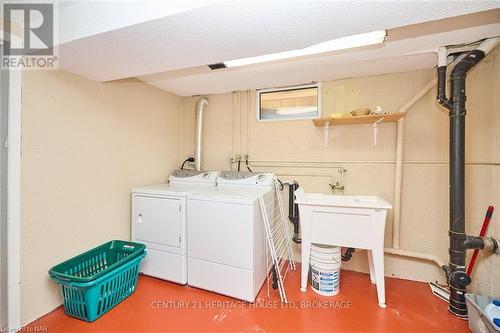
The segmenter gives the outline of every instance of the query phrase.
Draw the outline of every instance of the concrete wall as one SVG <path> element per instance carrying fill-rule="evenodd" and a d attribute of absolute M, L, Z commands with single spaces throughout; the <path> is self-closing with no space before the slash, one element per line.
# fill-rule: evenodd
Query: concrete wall
<path fill-rule="evenodd" d="M 336 167 L 346 168 L 346 194 L 368 194 L 381 196 L 392 203 L 393 199 L 396 123 L 380 124 L 378 146 L 372 146 L 372 125 L 335 126 L 331 128 L 328 147 L 323 147 L 323 130 L 314 126 L 310 120 L 256 122 L 255 91 L 209 96 L 205 127 L 205 169 L 230 169 L 229 157 L 238 154 L 249 154 L 251 160 L 278 160 L 282 166 L 276 168 L 276 163 L 262 162 L 253 164 L 254 171 L 275 171 L 283 180 L 296 179 L 309 192 L 329 192 L 328 182 L 339 180 Z M 436 104 L 434 89 L 413 106 L 406 117 L 401 229 L 401 248 L 412 251 L 437 255 L 444 260 L 448 260 L 448 135 L 449 129 L 447 112 Z M 467 99 L 468 112 L 467 123 L 467 161 L 475 162 L 466 166 L 467 188 L 467 231 L 472 234 L 478 234 L 487 205 L 500 201 L 500 173 L 498 165 L 492 166 L 491 162 L 500 161 L 500 85 L 499 52 L 498 48 L 469 73 Z M 435 75 L 434 71 L 413 72 L 325 82 L 322 83 L 323 115 L 335 112 L 348 112 L 355 108 L 380 106 L 393 113 L 426 85 Z M 422 281 L 443 280 L 441 270 L 428 262 L 386 255 L 386 275 Z M 480 257 L 474 276 L 473 289 L 486 293 L 499 293 L 500 257 L 490 255 L 487 259 Z M 183 102 L 184 109 L 182 151 L 186 155 L 193 153 L 194 118 L 188 111 L 194 109 L 195 98 L 186 98 Z M 367 272 L 366 254 L 358 253 L 344 268 Z M 500 236 L 498 211 L 492 220 L 489 235 Z M 390 213 L 386 229 L 386 246 L 390 248 L 392 237 L 392 217 Z M 294 160 L 311 161 L 308 168 L 298 167 Z M 296 246 L 297 258 L 301 250 Z"/>
<path fill-rule="evenodd" d="M 133 186 L 164 182 L 180 160 L 180 146 L 181 98 L 135 80 L 110 83 L 97 83 L 65 72 L 37 71 L 26 71 L 23 76 L 22 99 L 22 151 L 21 290 L 22 322 L 27 323 L 57 307 L 62 301 L 55 283 L 49 280 L 48 271 L 50 267 L 77 254 L 111 239 L 130 239 L 130 190 Z"/>

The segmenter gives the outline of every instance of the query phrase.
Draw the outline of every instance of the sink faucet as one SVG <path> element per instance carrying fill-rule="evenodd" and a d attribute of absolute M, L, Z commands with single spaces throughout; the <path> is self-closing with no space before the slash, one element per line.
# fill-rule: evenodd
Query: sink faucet
<path fill-rule="evenodd" d="M 344 182 L 344 175 L 347 170 L 343 169 L 345 168 L 340 167 L 338 171 L 340 175 L 340 181 L 341 182 L 337 181 L 334 183 L 333 184 L 334 179 L 332 179 L 332 183 L 329 184 L 330 187 L 332 192 L 340 191 L 343 193 L 345 189 Z"/>
<path fill-rule="evenodd" d="M 334 184 L 329 184 L 330 188 L 331 188 L 332 192 L 334 192 L 338 190 L 339 191 L 344 191 L 345 188 L 343 184 L 342 186 L 338 181 Z"/>

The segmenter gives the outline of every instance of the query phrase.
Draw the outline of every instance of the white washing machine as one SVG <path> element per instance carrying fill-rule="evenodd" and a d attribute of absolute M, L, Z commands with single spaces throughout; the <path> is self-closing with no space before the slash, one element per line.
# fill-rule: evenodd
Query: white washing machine
<path fill-rule="evenodd" d="M 131 230 L 132 240 L 146 245 L 148 253 L 141 266 L 141 272 L 146 275 L 182 284 L 187 284 L 186 232 L 186 195 L 207 188 L 215 188 L 219 172 L 207 172 L 187 170 L 175 170 L 169 178 L 169 183 L 133 188 L 132 193 L 132 207 Z"/>
<path fill-rule="evenodd" d="M 216 189 L 204 190 L 189 194 L 187 198 L 188 270 L 188 284 L 192 286 L 215 292 L 246 301 L 253 302 L 266 278 L 266 249 L 265 230 L 262 219 L 261 210 L 258 199 L 262 195 L 269 200 L 275 195 L 272 189 L 274 174 L 268 173 L 258 173 L 222 171 L 218 179 L 218 185 Z"/>

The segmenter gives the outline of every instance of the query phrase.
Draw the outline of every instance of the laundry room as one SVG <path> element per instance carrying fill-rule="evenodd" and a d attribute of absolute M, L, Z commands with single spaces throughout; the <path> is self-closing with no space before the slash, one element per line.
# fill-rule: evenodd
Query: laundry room
<path fill-rule="evenodd" d="M 496 208 L 500 206 L 500 1 L 83 1 L 3 1 L 0 29 L 1 67 L 0 129 L 3 140 L 1 159 L 0 332 L 451 332 L 500 332 L 500 222 Z"/>

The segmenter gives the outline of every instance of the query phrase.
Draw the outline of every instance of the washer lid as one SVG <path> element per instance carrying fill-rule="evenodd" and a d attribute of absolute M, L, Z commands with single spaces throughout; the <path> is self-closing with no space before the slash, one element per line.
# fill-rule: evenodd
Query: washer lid
<path fill-rule="evenodd" d="M 182 184 L 169 184 L 165 183 L 163 184 L 159 184 L 146 186 L 136 187 L 132 189 L 132 193 L 141 194 L 166 195 L 185 197 L 189 193 L 205 189 L 213 186 L 201 184 L 194 184 L 190 185 Z"/>
<path fill-rule="evenodd" d="M 217 187 L 215 188 L 205 189 L 188 194 L 188 199 L 217 202 L 228 203 L 242 204 L 247 205 L 252 205 L 256 203 L 261 195 L 265 195 L 271 191 L 271 189 L 266 189 L 262 188 L 252 189 L 244 188 L 246 189 L 238 188 L 223 188 Z"/>

